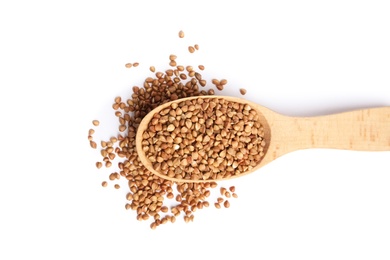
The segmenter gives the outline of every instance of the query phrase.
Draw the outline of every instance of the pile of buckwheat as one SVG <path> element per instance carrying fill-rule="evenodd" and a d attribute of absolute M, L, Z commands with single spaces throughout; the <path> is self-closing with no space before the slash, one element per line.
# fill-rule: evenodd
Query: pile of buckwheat
<path fill-rule="evenodd" d="M 264 139 L 264 130 L 260 122 L 258 113 L 248 105 L 230 101 L 220 98 L 196 98 L 176 103 L 173 103 L 153 116 L 142 136 L 142 147 L 143 151 L 155 170 L 171 178 L 182 180 L 219 180 L 239 175 L 252 169 L 259 163 L 264 154 L 263 150 L 266 143 Z"/>
<path fill-rule="evenodd" d="M 212 190 L 218 187 L 217 183 L 213 181 L 200 183 L 183 183 L 166 180 L 151 173 L 143 166 L 137 154 L 135 141 L 137 129 L 143 117 L 156 107 L 167 102 L 187 97 L 214 95 L 215 91 L 207 86 L 207 81 L 203 79 L 200 72 L 206 68 L 202 65 L 198 65 L 197 69 L 191 66 L 178 65 L 176 55 L 170 55 L 169 69 L 157 72 L 155 67 L 151 66 L 150 70 L 154 75 L 145 79 L 142 86 L 134 86 L 131 95 L 125 99 L 121 97 L 116 97 L 112 106 L 115 115 L 119 120 L 118 133 L 114 133 L 110 139 L 96 142 L 93 137 L 96 129 L 92 128 L 88 130 L 88 138 L 90 145 L 93 149 L 100 149 L 101 160 L 96 162 L 96 168 L 113 168 L 112 173 L 108 175 L 108 180 L 114 182 L 114 188 L 121 188 L 116 181 L 124 177 L 128 183 L 125 208 L 136 211 L 136 218 L 141 221 L 150 220 L 150 226 L 153 230 L 158 226 L 169 222 L 174 223 L 179 216 L 183 216 L 185 222 L 194 221 L 194 212 L 210 206 L 208 199 Z M 237 198 L 235 186 L 219 188 L 220 196 L 214 204 L 216 208 L 221 208 L 221 204 L 226 208 L 230 207 L 229 197 Z M 258 159 L 263 144 L 259 141 L 252 145 L 254 150 L 245 148 L 245 159 L 251 157 Z M 256 119 L 252 118 L 251 129 L 248 133 L 261 135 L 261 128 Z M 222 90 L 227 83 L 226 79 L 212 79 L 212 83 L 217 90 Z M 246 167 L 252 167 L 252 161 L 248 165 L 238 166 L 237 162 L 233 161 L 230 166 L 244 172 Z M 200 170 L 204 167 L 220 168 L 212 162 L 207 161 L 208 165 L 204 164 L 191 168 Z M 188 47 L 188 52 L 193 53 L 199 50 L 199 46 L 195 44 Z M 138 62 L 124 64 L 126 68 L 133 68 L 139 66 Z M 243 142 L 252 142 L 252 138 L 243 136 Z M 238 107 L 250 116 L 254 112 Z M 92 120 L 93 126 L 98 128 L 99 120 Z M 239 89 L 242 96 L 247 92 L 243 89 Z M 109 182 L 103 181 L 102 186 L 107 187 Z M 183 38 L 184 34 L 181 30 L 178 37 Z M 219 170 L 229 172 L 230 168 Z M 239 148 L 236 153 L 243 153 Z M 200 126 L 195 123 L 191 127 Z M 117 164 L 112 162 L 120 160 Z M 198 153 L 203 153 L 201 148 Z M 226 156 L 230 154 L 228 150 Z M 205 123 L 207 127 L 207 119 Z M 239 154 L 234 155 L 240 157 Z"/>

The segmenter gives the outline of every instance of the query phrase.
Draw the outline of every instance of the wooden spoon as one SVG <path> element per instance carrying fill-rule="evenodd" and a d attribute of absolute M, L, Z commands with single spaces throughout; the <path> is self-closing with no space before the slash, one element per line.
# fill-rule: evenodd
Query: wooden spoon
<path fill-rule="evenodd" d="M 251 170 L 230 178 L 229 179 L 242 176 L 253 172 L 285 154 L 294 151 L 310 148 L 325 148 L 366 151 L 390 151 L 390 107 L 383 107 L 364 109 L 322 116 L 310 117 L 292 117 L 279 114 L 267 108 L 246 100 L 234 97 L 222 96 L 204 96 L 200 97 L 193 97 L 181 99 L 158 106 L 144 117 L 139 126 L 136 137 L 136 142 L 137 152 L 141 161 L 148 170 L 164 179 L 180 182 L 210 182 L 210 180 L 188 180 L 171 178 L 154 170 L 152 164 L 146 157 L 141 145 L 142 141 L 142 135 L 154 114 L 159 112 L 169 106 L 174 102 L 178 103 L 187 100 L 193 99 L 222 98 L 226 100 L 240 103 L 247 104 L 257 111 L 260 116 L 261 123 L 264 127 L 265 133 L 265 139 L 267 143 L 264 149 L 265 154 L 258 165 Z"/>

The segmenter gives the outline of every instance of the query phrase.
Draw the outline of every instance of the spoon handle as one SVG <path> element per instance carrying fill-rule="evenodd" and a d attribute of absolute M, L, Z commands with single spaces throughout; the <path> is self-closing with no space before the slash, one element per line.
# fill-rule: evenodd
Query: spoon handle
<path fill-rule="evenodd" d="M 325 148 L 366 151 L 390 151 L 390 107 L 373 108 L 358 110 L 323 116 L 313 117 L 291 117 L 283 123 L 279 122 L 284 129 L 286 134 L 279 133 L 282 135 L 280 146 L 287 145 L 285 152 L 308 148 Z"/>

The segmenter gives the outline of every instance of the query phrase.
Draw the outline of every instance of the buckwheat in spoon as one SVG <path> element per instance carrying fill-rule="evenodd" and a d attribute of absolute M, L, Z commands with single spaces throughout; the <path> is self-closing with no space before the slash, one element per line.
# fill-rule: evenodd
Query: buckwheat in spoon
<path fill-rule="evenodd" d="M 179 182 L 202 182 L 229 179 L 249 174 L 285 154 L 297 150 L 311 148 L 325 148 L 366 151 L 390 151 L 390 107 L 382 107 L 358 110 L 323 116 L 313 117 L 291 117 L 279 114 L 267 108 L 243 99 L 224 96 L 201 96 L 181 99 L 164 104 L 156 108 L 144 117 L 137 130 L 136 142 L 137 152 L 142 162 L 148 170 L 162 178 Z"/>

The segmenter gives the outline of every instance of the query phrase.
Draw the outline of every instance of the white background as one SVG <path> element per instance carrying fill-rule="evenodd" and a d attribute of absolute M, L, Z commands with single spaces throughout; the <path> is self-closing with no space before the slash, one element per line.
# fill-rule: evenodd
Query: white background
<path fill-rule="evenodd" d="M 239 198 L 231 201 L 231 208 L 218 210 L 213 207 L 197 212 L 193 223 L 185 224 L 181 219 L 152 231 L 148 223 L 135 221 L 135 212 L 124 210 L 126 189 L 101 188 L 100 183 L 107 178 L 109 171 L 97 170 L 93 165 L 100 157 L 98 151 L 89 147 L 87 133 L 93 119 L 101 119 L 95 138 L 107 138 L 116 133 L 116 123 L 111 106 L 115 95 L 129 96 L 132 86 L 141 84 L 143 79 L 150 74 L 148 67 L 153 65 L 162 70 L 166 69 L 169 54 L 176 53 L 181 64 L 206 66 L 205 77 L 226 78 L 229 82 L 225 94 L 240 96 L 237 89 L 244 86 L 248 91 L 247 98 L 283 114 L 297 116 L 312 116 L 361 108 L 390 105 L 390 5 L 388 1 L 302 1 L 135 1 L 1 1 L 0 6 L 0 112 L 1 117 L 0 188 L 0 259 L 356 259 L 390 259 L 390 153 L 328 150 L 311 150 L 294 152 L 283 157 L 252 174 L 222 185 L 235 185 Z M 187 52 L 187 45 L 200 44 L 200 50 L 192 55 Z M 123 64 L 137 61 L 142 64 L 137 68 L 126 69 Z M 186 33 L 184 40 L 177 37 L 179 29 Z"/>

